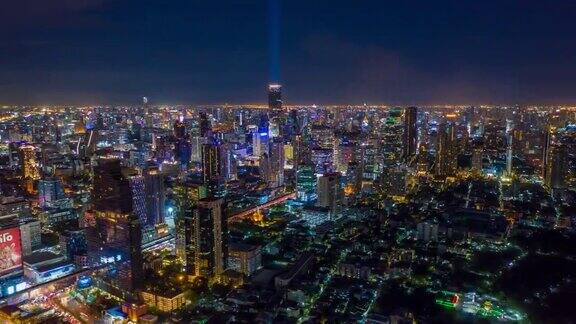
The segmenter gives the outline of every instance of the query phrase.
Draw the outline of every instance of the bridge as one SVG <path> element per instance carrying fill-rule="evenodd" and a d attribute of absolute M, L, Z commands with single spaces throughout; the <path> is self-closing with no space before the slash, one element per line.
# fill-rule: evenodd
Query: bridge
<path fill-rule="evenodd" d="M 262 209 L 266 209 L 271 207 L 277 205 L 281 204 L 287 201 L 287 200 L 296 198 L 296 193 L 292 192 L 275 198 L 265 203 L 261 204 L 255 206 L 235 214 L 228 216 L 227 221 L 230 222 L 238 221 L 259 211 Z"/>

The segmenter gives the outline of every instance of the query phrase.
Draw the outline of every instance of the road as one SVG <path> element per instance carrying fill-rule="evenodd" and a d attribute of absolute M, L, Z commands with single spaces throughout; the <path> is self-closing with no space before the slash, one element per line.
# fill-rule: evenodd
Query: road
<path fill-rule="evenodd" d="M 51 301 L 55 306 L 59 308 L 64 312 L 70 314 L 79 323 L 86 323 L 88 324 L 97 323 L 100 317 L 100 316 L 86 305 L 69 296 L 67 292 L 63 292 L 52 297 Z"/>

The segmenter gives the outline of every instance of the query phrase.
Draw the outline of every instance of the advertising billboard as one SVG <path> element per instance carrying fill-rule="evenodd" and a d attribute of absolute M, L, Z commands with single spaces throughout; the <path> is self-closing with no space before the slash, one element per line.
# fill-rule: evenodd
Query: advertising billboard
<path fill-rule="evenodd" d="M 20 232 L 19 228 L 15 227 L 16 228 L 0 229 L 0 276 L 7 274 L 16 269 L 20 267 L 22 262 L 21 247 Z"/>

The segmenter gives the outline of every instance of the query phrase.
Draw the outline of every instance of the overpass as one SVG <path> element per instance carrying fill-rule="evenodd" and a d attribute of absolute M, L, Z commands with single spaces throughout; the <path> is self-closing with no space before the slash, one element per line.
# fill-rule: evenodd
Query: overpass
<path fill-rule="evenodd" d="M 258 211 L 262 209 L 266 209 L 283 203 L 290 199 L 296 198 L 296 193 L 292 192 L 275 198 L 265 203 L 261 204 L 255 206 L 245 210 L 238 213 L 233 214 L 227 217 L 227 221 L 230 222 L 241 220 L 245 217 L 249 216 Z"/>

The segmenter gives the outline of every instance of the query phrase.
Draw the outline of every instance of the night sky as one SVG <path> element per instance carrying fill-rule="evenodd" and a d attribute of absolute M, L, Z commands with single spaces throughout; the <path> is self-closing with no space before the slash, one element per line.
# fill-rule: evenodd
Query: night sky
<path fill-rule="evenodd" d="M 138 103 L 142 96 L 149 96 L 152 103 L 183 103 L 188 104 L 265 102 L 266 84 L 276 79 L 284 85 L 285 102 L 297 104 L 361 103 L 416 104 L 453 103 L 576 103 L 576 1 L 486 1 L 284 0 L 279 5 L 272 0 L 250 1 L 226 0 L 199 1 L 119 0 L 8 0 L 0 10 L 0 104 L 87 104 Z"/>

